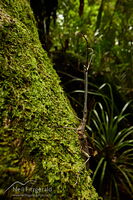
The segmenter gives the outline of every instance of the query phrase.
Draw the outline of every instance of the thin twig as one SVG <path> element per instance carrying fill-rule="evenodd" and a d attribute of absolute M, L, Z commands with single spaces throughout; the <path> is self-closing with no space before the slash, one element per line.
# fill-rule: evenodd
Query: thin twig
<path fill-rule="evenodd" d="M 88 41 L 86 37 L 84 36 L 86 35 L 81 34 L 85 40 L 86 42 L 87 47 L 86 52 L 87 52 L 86 57 L 86 65 L 84 65 L 84 85 L 85 89 L 84 96 L 84 105 L 83 114 L 83 118 L 80 125 L 79 126 L 77 130 L 78 134 L 79 134 L 79 138 L 81 145 L 81 152 L 83 153 L 84 157 L 87 157 L 87 161 L 86 159 L 85 164 L 87 164 L 88 167 L 89 165 L 89 163 L 88 162 L 90 158 L 89 151 L 89 145 L 87 139 L 87 137 L 85 133 L 85 129 L 87 120 L 87 114 L 88 108 L 87 110 L 88 104 L 87 106 L 88 98 L 88 73 L 92 60 L 94 54 L 93 53 L 93 49 L 89 48 L 88 46 Z M 89 49 L 91 50 L 91 56 L 89 61 L 88 55 L 89 57 Z"/>
<path fill-rule="evenodd" d="M 82 128 L 83 133 L 85 130 L 85 128 L 87 120 L 87 108 L 88 94 L 88 71 L 90 67 L 92 61 L 93 55 L 94 54 L 92 54 L 89 62 L 87 66 L 84 65 L 84 71 L 85 75 L 84 82 L 85 87 L 84 100 L 84 109 L 83 113 Z"/>
<path fill-rule="evenodd" d="M 84 85 L 85 89 L 84 96 L 84 102 L 83 117 L 82 122 L 80 126 L 80 130 L 81 128 L 83 135 L 85 131 L 85 128 L 87 120 L 87 109 L 88 93 L 88 73 L 92 60 L 94 54 L 93 53 L 93 49 L 88 47 L 89 45 L 88 46 L 88 41 L 85 35 L 81 33 L 80 33 L 85 40 L 86 42 L 87 47 L 86 50 L 87 54 L 86 55 L 86 65 L 84 65 Z M 89 53 L 88 51 L 91 50 L 91 56 L 90 61 L 88 57 Z"/>

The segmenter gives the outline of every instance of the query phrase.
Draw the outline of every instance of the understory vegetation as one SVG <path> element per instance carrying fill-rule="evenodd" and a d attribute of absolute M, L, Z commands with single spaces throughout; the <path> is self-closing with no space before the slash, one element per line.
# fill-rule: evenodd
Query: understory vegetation
<path fill-rule="evenodd" d="M 85 87 L 84 72 L 84 68 L 92 57 L 90 68 L 88 72 L 88 118 L 86 126 L 86 131 L 90 155 L 90 166 L 92 173 L 93 184 L 101 197 L 106 200 L 123 200 L 132 198 L 132 175 L 133 147 L 133 85 L 133 40 L 133 28 L 132 24 L 133 18 L 132 14 L 133 10 L 133 3 L 131 0 L 127 1 L 111 0 L 112 1 L 100 0 L 90 0 L 54 1 L 48 9 L 47 4 L 48 1 L 43 1 L 35 5 L 33 0 L 31 0 L 31 4 L 37 23 L 40 38 L 43 47 L 47 52 L 53 63 L 55 68 L 61 79 L 61 83 L 71 103 L 79 118 L 82 119 L 83 112 Z M 44 19 L 42 29 L 41 19 Z"/>

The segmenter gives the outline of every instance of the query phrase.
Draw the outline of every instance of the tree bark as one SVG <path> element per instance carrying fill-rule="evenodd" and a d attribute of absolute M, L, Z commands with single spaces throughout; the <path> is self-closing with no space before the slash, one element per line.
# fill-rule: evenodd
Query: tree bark
<path fill-rule="evenodd" d="M 83 14 L 84 6 L 84 0 L 80 0 L 79 13 L 80 18 Z"/>
<path fill-rule="evenodd" d="M 2 65 L 0 67 L 0 128 L 1 132 L 0 143 L 1 144 L 0 151 L 0 187 L 1 185 L 0 195 L 7 199 L 13 195 L 25 195 L 24 199 L 28 199 L 28 195 L 34 195 L 32 199 L 85 199 L 96 200 L 98 197 L 92 185 L 91 179 L 89 177 L 90 173 L 84 169 L 84 160 L 82 159 L 78 137 L 73 129 L 62 128 L 63 126 L 78 127 L 78 123 L 69 102 L 60 86 L 60 81 L 47 56 L 40 43 L 36 27 L 36 23 L 28 0 L 16 0 L 12 1 L 6 0 L 1 0 L 0 16 L 1 52 L 0 56 Z"/>

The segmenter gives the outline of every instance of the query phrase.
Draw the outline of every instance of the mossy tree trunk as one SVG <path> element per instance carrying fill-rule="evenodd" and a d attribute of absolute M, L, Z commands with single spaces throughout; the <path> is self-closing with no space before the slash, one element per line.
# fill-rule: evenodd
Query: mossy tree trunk
<path fill-rule="evenodd" d="M 0 17 L 0 22 L 1 52 L 0 57 L 1 61 L 0 72 L 0 146 L 0 177 L 1 195 L 10 196 L 16 194 L 15 190 L 13 192 L 13 187 L 22 187 L 21 184 L 16 182 L 26 183 L 21 193 L 27 194 L 27 192 L 34 195 L 36 193 L 38 199 L 86 199 L 95 200 L 98 198 L 89 176 L 91 174 L 84 169 L 84 161 L 81 156 L 79 141 L 74 130 L 61 128 L 65 126 L 72 127 L 77 127 L 78 123 L 76 119 L 73 111 L 59 84 L 59 79 L 39 41 L 35 21 L 28 0 L 1 0 Z M 39 187 L 44 189 L 39 191 L 25 191 L 25 186 L 33 188 Z M 28 196 L 25 195 L 25 199 L 29 199 Z M 16 192 L 20 195 L 20 190 Z M 29 180 L 37 180 L 34 182 Z M 14 182 L 14 185 L 10 187 Z"/>

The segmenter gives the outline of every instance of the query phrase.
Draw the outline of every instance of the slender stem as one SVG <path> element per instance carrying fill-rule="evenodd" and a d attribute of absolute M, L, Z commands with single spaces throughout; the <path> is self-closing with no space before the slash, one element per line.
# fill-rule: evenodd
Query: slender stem
<path fill-rule="evenodd" d="M 84 81 L 85 86 L 84 101 L 84 106 L 83 115 L 82 126 L 82 130 L 84 133 L 87 119 L 87 108 L 88 94 L 88 71 L 86 68 L 85 72 L 85 76 Z"/>
<path fill-rule="evenodd" d="M 84 156 L 88 158 L 87 159 L 86 162 L 85 162 L 88 169 L 89 169 L 89 164 L 88 162 L 90 157 L 89 154 L 89 147 L 87 139 L 87 136 L 85 134 L 85 130 L 87 119 L 87 112 L 88 108 L 87 110 L 88 104 L 87 106 L 88 98 L 88 73 L 91 63 L 92 59 L 94 54 L 92 54 L 91 55 L 90 61 L 88 58 L 89 56 L 88 50 L 90 49 L 92 52 L 93 53 L 93 49 L 89 48 L 88 41 L 85 35 L 81 33 L 82 37 L 85 39 L 86 43 L 86 65 L 84 65 L 84 103 L 83 116 L 82 121 L 77 130 L 78 132 L 81 145 L 81 150 Z"/>
<path fill-rule="evenodd" d="M 85 65 L 84 68 L 84 73 L 85 73 L 84 77 L 85 75 L 84 82 L 85 91 L 84 96 L 84 106 L 83 115 L 82 126 L 82 130 L 84 134 L 87 118 L 87 110 L 88 104 L 87 106 L 88 102 L 88 71 L 90 67 L 91 62 L 93 57 L 93 54 L 92 54 L 89 62 L 87 61 L 88 62 L 86 67 Z"/>

